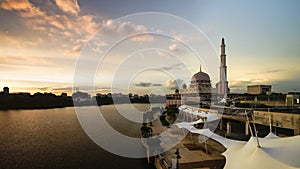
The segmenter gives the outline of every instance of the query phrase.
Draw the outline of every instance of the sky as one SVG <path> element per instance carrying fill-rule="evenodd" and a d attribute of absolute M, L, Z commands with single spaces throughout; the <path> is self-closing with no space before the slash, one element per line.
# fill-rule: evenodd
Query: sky
<path fill-rule="evenodd" d="M 91 90 L 92 85 L 97 93 L 103 93 L 114 92 L 146 94 L 163 94 L 172 92 L 177 85 L 189 84 L 192 75 L 199 71 L 199 67 L 209 74 L 213 85 L 219 81 L 219 59 L 221 38 L 225 38 L 228 72 L 228 79 L 231 92 L 241 93 L 246 92 L 246 86 L 256 84 L 271 84 L 274 92 L 300 91 L 300 28 L 300 10 L 299 12 L 300 0 L 247 0 L 243 1 L 235 0 L 222 1 L 200 0 L 183 1 L 177 0 L 150 1 L 142 0 L 131 0 L 127 1 L 117 0 L 104 1 L 97 0 L 0 0 L 0 88 L 8 86 L 11 92 L 50 92 L 58 94 L 64 92 L 71 93 L 73 84 L 79 90 Z"/>

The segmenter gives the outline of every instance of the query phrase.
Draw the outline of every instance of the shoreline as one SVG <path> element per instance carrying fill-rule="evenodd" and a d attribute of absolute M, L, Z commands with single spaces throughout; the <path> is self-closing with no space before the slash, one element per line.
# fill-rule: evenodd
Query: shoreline
<path fill-rule="evenodd" d="M 96 105 L 92 104 L 82 105 L 75 105 L 59 106 L 55 106 L 51 107 L 53 106 L 45 107 L 29 107 L 13 108 L 4 108 L 0 107 L 0 111 L 17 110 L 35 110 L 42 109 L 40 110 L 47 109 L 54 109 L 59 108 L 76 107 L 81 107 L 98 106 L 112 105 L 129 104 L 151 104 L 149 103 L 138 103 L 134 102 L 136 103 L 118 103 L 106 104 Z"/>

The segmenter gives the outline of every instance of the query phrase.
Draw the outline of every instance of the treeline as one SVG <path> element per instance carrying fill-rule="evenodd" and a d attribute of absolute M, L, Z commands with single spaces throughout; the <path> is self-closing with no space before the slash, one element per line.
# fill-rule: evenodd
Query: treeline
<path fill-rule="evenodd" d="M 116 97 L 108 95 L 96 96 L 96 100 L 98 104 L 99 105 L 116 104 L 136 103 L 165 103 L 166 101 L 166 100 L 165 96 L 148 96 L 148 95 L 132 97 L 125 95 L 121 97 Z"/>
<path fill-rule="evenodd" d="M 26 95 L 19 94 L 17 95 L 4 95 L 0 96 L 0 109 L 4 110 L 7 109 L 37 109 L 56 108 L 72 106 L 73 106 L 73 102 L 71 97 L 55 96 L 57 95 L 51 94 L 46 94 Z"/>
<path fill-rule="evenodd" d="M 104 95 L 98 95 L 94 97 L 90 97 L 89 95 L 83 95 L 81 92 L 80 95 L 73 95 L 73 97 L 63 94 L 59 96 L 51 93 L 35 93 L 33 96 L 28 93 L 20 93 L 16 94 L 0 94 L 0 110 L 15 109 L 38 109 L 57 108 L 74 106 L 91 106 L 96 105 L 100 106 L 102 105 L 119 104 L 142 103 L 165 103 L 165 96 L 154 96 L 150 97 L 147 95 L 141 96 L 135 95 L 136 96 L 126 95 L 115 97 L 110 94 Z"/>

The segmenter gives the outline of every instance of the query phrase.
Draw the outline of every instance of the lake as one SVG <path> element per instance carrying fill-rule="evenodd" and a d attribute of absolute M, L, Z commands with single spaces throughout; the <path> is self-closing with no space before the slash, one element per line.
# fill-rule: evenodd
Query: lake
<path fill-rule="evenodd" d="M 14 110 L 0 111 L 0 168 L 85 168 L 122 169 L 148 169 L 153 167 L 148 165 L 145 159 L 133 158 L 127 158 L 112 154 L 101 148 L 90 139 L 83 130 L 77 118 L 76 113 L 73 107 L 49 109 L 23 110 Z M 139 137 L 141 124 L 132 122 L 126 119 L 122 116 L 118 114 L 113 105 L 101 106 L 103 115 L 115 129 L 132 137 Z M 149 109 L 149 105 L 145 104 L 136 104 L 134 106 L 141 111 Z M 90 107 L 84 107 L 86 110 Z"/>

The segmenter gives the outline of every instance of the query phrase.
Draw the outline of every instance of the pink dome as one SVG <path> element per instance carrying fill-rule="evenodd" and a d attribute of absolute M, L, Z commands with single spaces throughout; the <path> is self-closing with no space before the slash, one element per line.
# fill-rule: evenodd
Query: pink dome
<path fill-rule="evenodd" d="M 206 82 L 210 81 L 210 78 L 208 74 L 201 71 L 197 73 L 192 76 L 192 82 L 193 82 L 208 81 Z"/>

